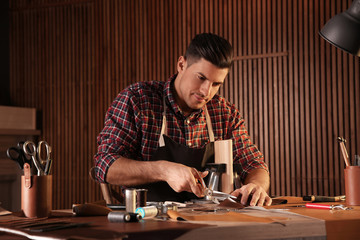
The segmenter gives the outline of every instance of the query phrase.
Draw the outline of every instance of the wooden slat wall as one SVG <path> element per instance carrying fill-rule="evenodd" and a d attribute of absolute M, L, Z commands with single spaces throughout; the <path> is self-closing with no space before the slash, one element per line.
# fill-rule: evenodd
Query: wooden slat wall
<path fill-rule="evenodd" d="M 135 81 L 165 80 L 176 71 L 176 61 L 194 35 L 201 32 L 213 32 L 225 37 L 233 44 L 237 58 L 228 80 L 220 93 L 239 107 L 246 120 L 251 137 L 265 155 L 271 174 L 271 195 L 294 195 L 315 194 L 336 195 L 344 193 L 343 172 L 344 163 L 341 159 L 336 136 L 344 136 L 347 140 L 349 155 L 360 154 L 360 63 L 359 58 L 347 54 L 331 46 L 319 37 L 318 31 L 330 17 L 349 8 L 351 0 L 190 0 L 111 0 L 107 1 L 93 0 L 11 0 L 10 5 L 10 92 L 12 102 L 21 107 L 36 107 L 40 112 L 42 139 L 46 140 L 53 146 L 54 208 L 67 208 L 76 202 L 93 201 L 102 198 L 98 187 L 88 179 L 88 171 L 93 163 L 92 157 L 96 152 L 96 137 L 103 125 L 104 115 L 109 105 L 121 89 Z"/>

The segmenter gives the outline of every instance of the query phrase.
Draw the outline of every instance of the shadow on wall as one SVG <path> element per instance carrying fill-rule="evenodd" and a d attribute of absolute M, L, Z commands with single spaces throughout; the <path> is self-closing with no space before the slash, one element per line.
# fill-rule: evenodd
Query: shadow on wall
<path fill-rule="evenodd" d="M 9 92 L 10 79 L 9 68 L 10 67 L 9 62 L 9 5 L 9 0 L 1 1 L 0 2 L 0 58 L 0 105 L 11 105 L 11 102 Z"/>

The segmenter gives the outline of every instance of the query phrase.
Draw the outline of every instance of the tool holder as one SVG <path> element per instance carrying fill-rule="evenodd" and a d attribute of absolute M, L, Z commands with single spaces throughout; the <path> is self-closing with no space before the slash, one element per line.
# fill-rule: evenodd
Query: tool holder
<path fill-rule="evenodd" d="M 360 166 L 349 166 L 344 169 L 345 186 L 346 204 L 349 206 L 353 206 L 360 205 Z"/>
<path fill-rule="evenodd" d="M 50 215 L 52 208 L 52 175 L 37 176 L 33 175 L 26 175 L 21 176 L 21 207 L 26 217 L 33 218 L 37 218 L 46 217 Z"/>

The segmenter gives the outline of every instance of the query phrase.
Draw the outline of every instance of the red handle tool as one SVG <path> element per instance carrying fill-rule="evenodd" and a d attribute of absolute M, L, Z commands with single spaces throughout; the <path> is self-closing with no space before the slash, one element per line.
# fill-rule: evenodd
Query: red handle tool
<path fill-rule="evenodd" d="M 333 210 L 348 210 L 353 209 L 348 207 L 347 207 L 343 205 L 329 205 L 325 204 L 311 203 L 306 203 L 305 207 L 306 206 L 308 208 L 320 209 Z"/>
<path fill-rule="evenodd" d="M 321 204 L 313 203 L 306 203 L 306 207 L 308 208 L 321 209 L 331 210 L 332 209 L 332 205 Z"/>

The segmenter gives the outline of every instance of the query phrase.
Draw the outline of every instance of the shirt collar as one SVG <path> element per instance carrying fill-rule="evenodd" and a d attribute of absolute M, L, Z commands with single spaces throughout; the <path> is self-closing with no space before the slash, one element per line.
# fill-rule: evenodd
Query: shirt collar
<path fill-rule="evenodd" d="M 203 112 L 203 110 L 205 106 L 201 109 L 194 111 L 187 117 L 185 117 L 182 111 L 179 106 L 176 102 L 174 94 L 175 89 L 174 88 L 174 82 L 177 76 L 177 74 L 175 74 L 169 78 L 165 84 L 164 90 L 165 98 L 167 101 L 167 106 L 169 106 L 168 102 L 169 104 L 170 102 L 170 106 L 175 115 L 181 116 L 183 119 L 188 118 L 190 119 L 194 117 L 199 117 Z"/>

